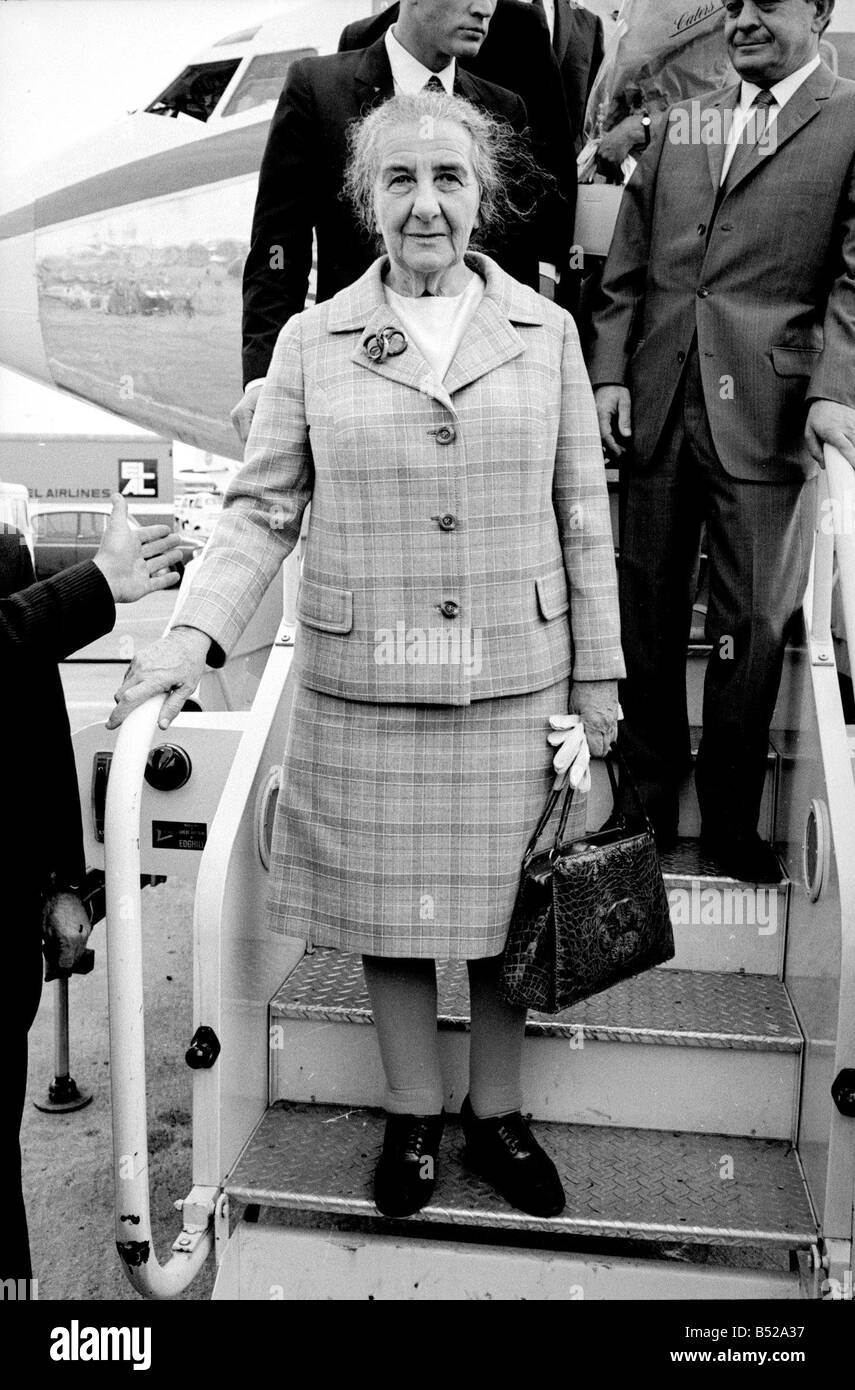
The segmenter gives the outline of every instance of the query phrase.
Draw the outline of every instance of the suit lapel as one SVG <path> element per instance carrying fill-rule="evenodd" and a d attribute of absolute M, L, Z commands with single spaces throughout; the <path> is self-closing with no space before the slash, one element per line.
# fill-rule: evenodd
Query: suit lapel
<path fill-rule="evenodd" d="M 378 105 L 394 96 L 394 84 L 384 36 L 381 36 L 376 42 L 364 50 L 361 62 L 355 74 L 354 81 L 363 94 L 363 101 L 373 105 Z"/>
<path fill-rule="evenodd" d="M 552 45 L 559 67 L 563 61 L 568 48 L 576 20 L 570 0 L 556 0 L 555 7 L 555 22 Z"/>
<path fill-rule="evenodd" d="M 776 154 L 798 131 L 818 114 L 825 94 L 817 95 L 811 88 L 811 79 L 816 73 L 804 82 L 780 112 L 768 143 L 760 142 L 747 153 L 746 161 L 735 176 L 727 191 L 727 196 L 741 186 L 766 160 L 774 158 Z"/>
<path fill-rule="evenodd" d="M 717 197 L 720 185 L 726 145 L 727 120 L 733 119 L 725 114 L 734 110 L 738 101 L 741 85 L 736 84 L 721 91 L 704 110 L 717 110 L 720 136 L 707 144 L 707 153 L 710 175 L 714 191 Z"/>

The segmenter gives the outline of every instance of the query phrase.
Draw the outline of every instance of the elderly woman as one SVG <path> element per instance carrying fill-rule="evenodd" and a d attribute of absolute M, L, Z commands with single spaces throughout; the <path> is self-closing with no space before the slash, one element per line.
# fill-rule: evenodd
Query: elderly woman
<path fill-rule="evenodd" d="M 526 1013 L 499 996 L 500 960 L 515 900 L 521 857 L 557 769 L 582 782 L 590 752 L 601 756 L 616 734 L 617 680 L 622 674 L 612 537 L 595 409 L 571 318 L 468 247 L 502 210 L 509 136 L 481 111 L 444 93 L 395 97 L 365 117 L 354 136 L 348 189 L 386 251 L 352 287 L 292 318 L 281 333 L 252 426 L 243 467 L 234 481 L 177 627 L 133 661 L 110 723 L 154 692 L 170 691 L 159 720 L 164 728 L 196 687 L 206 664 L 228 654 L 299 535 L 304 509 L 312 503 L 299 597 L 298 679 L 271 854 L 270 925 L 321 945 L 361 953 L 388 1089 L 387 1126 L 374 1186 L 376 1205 L 387 1216 L 412 1214 L 431 1199 L 444 1118 L 436 1023 L 436 958 L 467 960 L 471 1001 L 470 1091 L 461 1108 L 467 1161 L 517 1207 L 548 1217 L 565 1205 L 559 1174 L 521 1116 L 520 1073 Z"/>

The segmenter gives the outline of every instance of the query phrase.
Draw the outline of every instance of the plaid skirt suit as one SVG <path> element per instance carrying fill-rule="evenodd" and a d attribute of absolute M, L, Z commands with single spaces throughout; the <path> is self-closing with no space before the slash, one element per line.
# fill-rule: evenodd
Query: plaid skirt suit
<path fill-rule="evenodd" d="M 407 336 L 386 340 L 403 351 L 381 354 L 382 330 L 402 327 L 384 298 L 382 257 L 350 288 L 292 318 L 281 332 L 253 421 L 243 466 L 233 481 L 179 622 L 203 630 L 227 655 L 300 534 L 304 509 L 312 503 L 298 600 L 297 683 L 273 833 L 267 913 L 270 929 L 322 945 L 380 956 L 475 959 L 501 952 L 511 916 L 522 854 L 552 780 L 547 717 L 567 711 L 570 682 L 622 677 L 613 543 L 597 419 L 574 324 L 567 313 L 509 277 L 490 258 L 470 253 L 466 261 L 485 280 L 485 290 L 442 385 Z"/>

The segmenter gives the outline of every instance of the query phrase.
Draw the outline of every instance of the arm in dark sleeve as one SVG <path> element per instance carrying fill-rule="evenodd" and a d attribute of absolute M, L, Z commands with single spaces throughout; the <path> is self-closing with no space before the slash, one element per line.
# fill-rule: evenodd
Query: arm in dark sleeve
<path fill-rule="evenodd" d="M 243 383 L 266 376 L 279 332 L 287 320 L 304 308 L 312 260 L 312 240 L 316 203 L 316 179 L 318 166 L 317 121 L 308 70 L 304 60 L 291 65 L 271 126 L 261 165 L 250 247 L 243 276 Z"/>
<path fill-rule="evenodd" d="M 525 80 L 518 87 L 526 108 L 534 156 L 554 181 L 546 197 L 539 200 L 534 222 L 539 260 L 553 263 L 561 274 L 565 274 L 575 221 L 577 190 L 577 178 L 574 137 L 566 102 L 560 69 L 550 43 L 546 22 L 536 27 L 532 39 L 531 59 L 525 63 Z"/>
<path fill-rule="evenodd" d="M 614 233 L 593 315 L 593 333 L 589 355 L 588 368 L 592 386 L 625 384 L 628 365 L 640 326 L 640 309 L 645 293 L 655 190 L 661 156 L 670 122 L 666 119 L 638 164 L 623 192 Z"/>
<path fill-rule="evenodd" d="M 95 561 L 85 561 L 51 578 L 34 584 L 0 601 L 0 647 L 7 655 L 15 649 L 26 648 L 37 649 L 56 662 L 112 630 L 115 622 L 115 605 L 109 585 Z"/>

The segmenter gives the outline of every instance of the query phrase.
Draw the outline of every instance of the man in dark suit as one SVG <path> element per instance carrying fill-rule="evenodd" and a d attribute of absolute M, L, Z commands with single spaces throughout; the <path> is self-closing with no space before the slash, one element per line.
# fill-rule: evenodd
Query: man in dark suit
<path fill-rule="evenodd" d="M 58 662 L 113 628 L 116 602 L 134 602 L 146 594 L 178 583 L 178 574 L 167 569 L 182 559 L 177 537 L 161 525 L 130 530 L 126 502 L 118 496 L 96 557 L 36 584 L 29 553 L 18 532 L 0 530 L 0 644 L 3 678 L 0 684 L 0 724 L 4 731 L 4 784 L 8 811 L 2 849 L 3 963 L 7 986 L 0 1015 L 0 1053 L 4 1062 L 5 1111 L 0 1132 L 0 1187 L 5 1205 L 0 1232 L 0 1279 L 29 1280 L 32 1274 L 22 1189 L 19 1134 L 27 1083 L 27 1036 L 40 1002 L 42 978 L 42 930 L 46 957 L 55 969 L 70 970 L 87 942 L 89 919 L 79 895 L 85 873 L 81 816 L 73 751 Z"/>
<path fill-rule="evenodd" d="M 531 0 L 532 6 L 544 13 L 549 28 L 553 49 L 559 66 L 569 117 L 574 134 L 576 154 L 582 148 L 584 119 L 589 95 L 604 56 L 604 33 L 602 19 L 576 0 Z"/>
<path fill-rule="evenodd" d="M 625 716 L 623 742 L 664 845 L 676 835 L 678 780 L 689 759 L 685 659 L 701 525 L 705 522 L 711 580 L 706 634 L 713 648 L 706 675 L 702 741 L 696 771 L 704 847 L 727 873 L 752 881 L 774 881 L 781 875 L 772 849 L 757 836 L 770 724 L 780 682 L 787 628 L 802 601 L 815 521 L 815 474 L 826 442 L 855 463 L 855 83 L 836 78 L 819 60 L 819 42 L 834 0 L 780 0 L 774 7 L 751 0 L 728 0 L 723 31 L 740 84 L 673 107 L 625 190 L 605 274 L 589 366 L 605 445 L 622 456 L 621 626 L 628 673 L 621 700 Z"/>
<path fill-rule="evenodd" d="M 245 441 L 258 393 L 283 323 L 304 307 L 312 258 L 312 231 L 317 236 L 317 299 L 326 300 L 359 277 L 376 256 L 375 247 L 342 196 L 349 124 L 400 90 L 420 90 L 431 78 L 523 132 L 528 123 L 521 97 L 465 71 L 456 60 L 477 53 L 487 33 L 496 0 L 403 0 L 398 25 L 366 49 L 298 61 L 291 67 L 271 125 L 261 166 L 250 248 L 244 271 L 243 361 L 245 394 L 232 416 L 239 435 Z M 537 288 L 540 284 L 539 263 L 556 265 L 570 237 L 569 211 L 555 198 L 550 219 L 536 214 L 502 239 L 501 245 L 484 247 L 511 275 Z"/>

